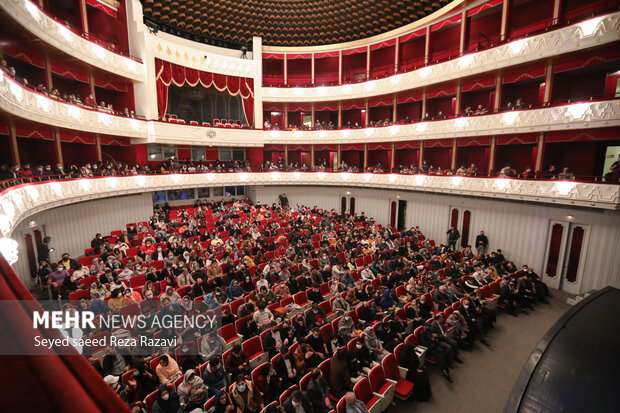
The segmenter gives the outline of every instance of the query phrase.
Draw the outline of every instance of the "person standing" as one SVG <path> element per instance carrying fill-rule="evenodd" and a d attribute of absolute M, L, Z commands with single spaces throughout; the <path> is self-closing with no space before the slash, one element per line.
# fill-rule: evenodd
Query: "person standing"
<path fill-rule="evenodd" d="M 480 234 L 476 237 L 475 246 L 477 251 L 477 255 L 481 256 L 482 258 L 486 252 L 488 245 L 488 239 L 484 233 L 484 231 L 480 231 Z"/>
<path fill-rule="evenodd" d="M 41 243 L 37 245 L 37 251 L 38 261 L 40 262 L 45 261 L 49 263 L 47 264 L 51 264 L 50 259 L 50 252 L 54 251 L 52 250 L 54 249 L 50 248 L 50 244 L 52 239 L 50 236 L 45 236 L 47 237 L 44 237 Z"/>
<path fill-rule="evenodd" d="M 448 235 L 448 246 L 452 248 L 453 250 L 456 249 L 456 243 L 459 238 L 460 238 L 460 234 L 459 232 L 454 225 L 451 225 L 449 229 L 446 234 Z"/>

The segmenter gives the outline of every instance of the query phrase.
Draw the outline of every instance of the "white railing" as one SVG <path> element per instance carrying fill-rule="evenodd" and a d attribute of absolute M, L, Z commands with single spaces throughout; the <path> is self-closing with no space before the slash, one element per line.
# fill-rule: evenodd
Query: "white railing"
<path fill-rule="evenodd" d="M 146 77 L 145 65 L 138 61 L 111 51 L 86 39 L 68 28 L 43 12 L 31 0 L 1 0 L 0 8 L 9 15 L 25 29 L 46 43 L 82 61 L 104 70 L 135 81 L 145 81 Z"/>
<path fill-rule="evenodd" d="M 518 40 L 490 49 L 465 55 L 456 59 L 404 73 L 396 74 L 387 78 L 337 86 L 301 87 L 262 87 L 262 101 L 279 102 L 319 102 L 350 99 L 356 99 L 389 94 L 436 84 L 543 59 L 617 41 L 620 30 L 620 12 L 598 17 L 576 24 L 531 37 Z"/>
<path fill-rule="evenodd" d="M 178 144 L 250 146 L 261 146 L 266 143 L 282 144 L 351 143 L 370 143 L 497 135 L 520 133 L 545 132 L 558 130 L 620 126 L 620 100 L 596 101 L 486 115 L 375 128 L 309 131 L 268 131 L 245 129 L 232 129 L 172 124 L 164 122 L 150 121 L 113 115 L 60 101 L 26 88 L 0 70 L 0 109 L 17 117 L 45 124 L 74 130 L 120 136 L 170 144 Z"/>
<path fill-rule="evenodd" d="M 300 172 L 238 172 L 228 173 L 177 174 L 116 177 L 86 178 L 62 181 L 42 182 L 12 187 L 0 193 L 0 236 L 8 237 L 21 221 L 41 211 L 69 204 L 95 199 L 152 191 L 202 187 L 249 185 L 267 185 L 288 186 L 308 185 L 332 187 L 362 187 L 411 191 L 420 191 L 511 200 L 576 206 L 614 210 L 618 210 L 620 206 L 620 185 L 616 185 L 567 181 L 534 181 L 497 178 L 474 178 L 470 177 L 356 173 Z"/>

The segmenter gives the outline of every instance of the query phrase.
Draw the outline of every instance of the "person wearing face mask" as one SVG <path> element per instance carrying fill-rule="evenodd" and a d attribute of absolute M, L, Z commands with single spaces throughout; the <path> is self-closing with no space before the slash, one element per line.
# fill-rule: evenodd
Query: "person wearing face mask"
<path fill-rule="evenodd" d="M 186 412 L 190 412 L 196 409 L 202 409 L 207 399 L 208 394 L 208 390 L 204 383 L 203 379 L 199 377 L 193 369 L 190 369 L 185 372 L 183 382 L 178 386 L 177 390 L 180 401 L 184 404 Z"/>
<path fill-rule="evenodd" d="M 181 301 L 181 297 L 180 296 L 175 290 L 172 286 L 168 285 L 165 290 L 163 294 L 160 296 L 160 300 L 163 305 L 163 300 L 167 298 L 173 304 L 179 303 Z"/>
<path fill-rule="evenodd" d="M 166 255 L 166 254 L 163 250 L 163 249 L 160 244 L 156 250 L 151 253 L 151 259 L 154 261 L 162 261 L 165 259 Z"/>
<path fill-rule="evenodd" d="M 151 412 L 154 413 L 183 413 L 178 394 L 169 388 L 168 386 L 162 385 L 158 390 L 158 394 L 157 398 L 153 404 Z"/>
<path fill-rule="evenodd" d="M 329 340 L 326 344 L 328 354 L 335 354 L 339 348 L 345 345 L 345 344 L 341 337 L 337 334 L 332 334 Z"/>
<path fill-rule="evenodd" d="M 129 396 L 129 401 L 133 402 L 142 401 L 151 393 L 157 389 L 157 377 L 146 365 L 142 357 L 138 357 L 132 364 L 133 376 L 128 380 Z"/>
<path fill-rule="evenodd" d="M 107 375 L 104 379 L 105 382 L 123 401 L 128 402 L 128 389 L 124 384 L 119 382 L 119 376 Z"/>
<path fill-rule="evenodd" d="M 315 326 L 320 327 L 327 322 L 327 318 L 325 313 L 316 302 L 312 304 L 311 310 L 306 313 L 305 322 L 306 326 L 311 327 Z"/>
<path fill-rule="evenodd" d="M 303 391 L 295 390 L 289 399 L 284 403 L 283 408 L 286 413 L 315 413 L 315 410 L 307 395 Z"/>
<path fill-rule="evenodd" d="M 264 407 L 264 403 L 259 391 L 254 386 L 251 381 L 245 379 L 244 375 L 240 374 L 235 377 L 235 381 L 232 386 L 231 391 L 231 395 L 235 403 L 243 413 L 259 413 Z"/>
<path fill-rule="evenodd" d="M 264 330 L 273 322 L 275 318 L 272 312 L 268 309 L 267 309 L 265 305 L 261 303 L 257 311 L 255 311 L 252 317 L 253 321 L 255 322 L 259 329 Z"/>
<path fill-rule="evenodd" d="M 278 285 L 274 290 L 275 295 L 277 296 L 280 301 L 289 297 L 291 297 L 291 295 L 290 291 L 288 287 L 284 281 L 283 281 L 278 284 Z"/>
<path fill-rule="evenodd" d="M 347 342 L 352 339 L 355 333 L 355 324 L 350 314 L 346 313 L 342 317 L 338 323 L 338 334 Z"/>
<path fill-rule="evenodd" d="M 205 361 L 211 360 L 215 356 L 221 356 L 225 350 L 226 344 L 225 340 L 214 331 L 213 331 L 203 336 L 200 347 L 200 354 Z"/>
<path fill-rule="evenodd" d="M 267 363 L 260 368 L 259 373 L 256 377 L 254 383 L 261 395 L 264 403 L 268 404 L 276 400 L 281 390 L 281 381 L 271 364 Z"/>

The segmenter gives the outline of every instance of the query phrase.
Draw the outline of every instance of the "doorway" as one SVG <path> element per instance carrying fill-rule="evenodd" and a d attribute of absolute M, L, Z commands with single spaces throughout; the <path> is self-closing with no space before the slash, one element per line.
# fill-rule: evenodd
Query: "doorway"
<path fill-rule="evenodd" d="M 542 272 L 543 276 L 542 279 L 549 287 L 563 290 L 572 294 L 580 294 L 583 275 L 583 269 L 589 240 L 590 230 L 590 226 L 582 224 L 560 221 L 550 220 L 549 227 L 545 259 Z"/>
<path fill-rule="evenodd" d="M 450 226 L 454 226 L 459 232 L 461 236 L 458 242 L 463 249 L 469 244 L 470 236 L 470 230 L 472 219 L 472 209 L 465 207 L 450 207 Z"/>
<path fill-rule="evenodd" d="M 406 219 L 407 205 L 407 201 L 405 200 L 399 200 L 398 203 L 398 212 L 397 227 L 398 231 L 403 231 L 405 228 Z"/>

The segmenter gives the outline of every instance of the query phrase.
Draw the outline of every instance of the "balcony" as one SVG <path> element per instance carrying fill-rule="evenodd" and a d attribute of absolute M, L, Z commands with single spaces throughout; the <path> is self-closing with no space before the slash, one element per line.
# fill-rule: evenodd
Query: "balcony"
<path fill-rule="evenodd" d="M 14 116 L 53 126 L 88 132 L 142 139 L 147 139 L 151 142 L 178 144 L 202 144 L 217 146 L 261 146 L 266 143 L 277 144 L 354 143 L 370 143 L 481 136 L 554 131 L 560 130 L 620 126 L 620 100 L 605 100 L 476 116 L 373 128 L 307 131 L 267 131 L 252 129 L 230 129 L 176 124 L 118 116 L 67 103 L 44 95 L 22 85 L 0 70 L 0 109 Z"/>
<path fill-rule="evenodd" d="M 543 59 L 554 56 L 577 51 L 617 41 L 620 28 L 620 12 L 593 18 L 579 23 L 531 37 L 519 39 L 497 47 L 465 55 L 458 58 L 405 73 L 401 73 L 381 79 L 335 86 L 305 87 L 262 87 L 263 101 L 272 102 L 297 102 L 330 101 L 356 99 L 378 96 L 431 85 Z"/>
<path fill-rule="evenodd" d="M 0 8 L 9 15 L 25 29 L 46 43 L 77 59 L 104 70 L 135 81 L 143 82 L 146 78 L 145 64 L 130 57 L 119 54 L 83 37 L 79 32 L 71 29 L 44 12 L 30 0 L 3 0 L 0 4 Z"/>
<path fill-rule="evenodd" d="M 359 143 L 391 142 L 462 137 L 468 137 L 555 131 L 571 129 L 607 127 L 620 125 L 620 100 L 608 100 L 604 101 L 587 102 L 526 110 L 511 111 L 486 115 L 454 118 L 447 120 L 430 121 L 371 128 L 309 131 L 265 131 L 264 142 L 274 144 Z"/>
<path fill-rule="evenodd" d="M 8 237 L 20 222 L 28 217 L 44 210 L 83 201 L 150 191 L 215 186 L 264 185 L 268 186 L 307 185 L 333 187 L 359 187 L 429 192 L 510 200 L 587 207 L 611 210 L 618 210 L 620 206 L 620 185 L 589 183 L 580 183 L 572 181 L 534 181 L 497 178 L 482 178 L 455 176 L 446 177 L 440 176 L 357 173 L 299 172 L 248 172 L 139 175 L 131 176 L 83 178 L 38 182 L 10 187 L 0 193 L 0 235 Z"/>

